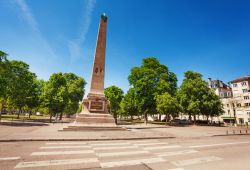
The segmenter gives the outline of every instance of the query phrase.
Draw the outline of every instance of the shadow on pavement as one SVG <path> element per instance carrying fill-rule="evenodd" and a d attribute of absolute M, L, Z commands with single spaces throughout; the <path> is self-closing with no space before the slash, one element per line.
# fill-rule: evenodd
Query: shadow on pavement
<path fill-rule="evenodd" d="M 44 123 L 30 122 L 17 122 L 13 121 L 11 122 L 0 122 L 0 127 L 1 125 L 4 126 L 13 126 L 20 127 L 27 126 L 25 127 L 36 126 L 48 126 L 48 124 Z"/>

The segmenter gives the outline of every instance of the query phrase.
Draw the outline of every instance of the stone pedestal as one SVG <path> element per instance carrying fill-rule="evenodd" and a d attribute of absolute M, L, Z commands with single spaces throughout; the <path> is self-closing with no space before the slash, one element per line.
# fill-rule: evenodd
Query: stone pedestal
<path fill-rule="evenodd" d="M 115 121 L 112 115 L 109 114 L 107 108 L 108 102 L 104 95 L 103 96 L 101 95 L 91 94 L 91 93 L 87 96 L 88 98 L 83 100 L 82 105 L 82 112 L 78 115 L 76 119 L 76 123 L 83 123 L 87 125 L 110 126 L 115 126 Z"/>

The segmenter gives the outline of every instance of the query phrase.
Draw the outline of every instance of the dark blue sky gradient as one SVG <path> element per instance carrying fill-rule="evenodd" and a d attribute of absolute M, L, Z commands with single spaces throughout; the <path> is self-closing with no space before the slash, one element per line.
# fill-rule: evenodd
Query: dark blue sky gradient
<path fill-rule="evenodd" d="M 115 84 L 127 91 L 128 87 L 127 77 L 132 67 L 140 65 L 143 57 L 155 56 L 172 71 L 177 74 L 180 84 L 183 78 L 183 72 L 190 70 L 197 71 L 203 74 L 205 79 L 209 77 L 220 79 L 226 82 L 236 78 L 250 73 L 249 65 L 250 61 L 250 1 L 246 0 L 132 0 L 109 0 L 87 1 L 47 0 L 23 1 L 28 7 L 36 23 L 35 30 L 25 16 L 19 5 L 15 1 L 1 0 L 0 5 L 0 28 L 0 49 L 7 52 L 12 59 L 24 60 L 29 63 L 32 71 L 36 72 L 39 78 L 47 79 L 52 72 L 66 72 L 70 71 L 82 76 L 89 82 L 90 77 L 99 19 L 101 13 L 106 12 L 108 16 L 108 26 L 106 62 L 106 86 Z M 76 56 L 70 54 L 69 42 L 83 38 L 78 44 L 79 52 Z M 89 4 L 93 5 L 89 13 Z M 52 49 L 54 56 L 50 54 Z"/>

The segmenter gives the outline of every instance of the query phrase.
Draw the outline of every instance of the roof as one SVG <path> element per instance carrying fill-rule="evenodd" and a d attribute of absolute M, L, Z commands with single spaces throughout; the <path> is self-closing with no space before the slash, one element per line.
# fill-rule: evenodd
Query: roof
<path fill-rule="evenodd" d="M 249 75 L 242 77 L 231 81 L 231 83 L 241 82 L 242 81 L 250 80 L 250 75 Z"/>

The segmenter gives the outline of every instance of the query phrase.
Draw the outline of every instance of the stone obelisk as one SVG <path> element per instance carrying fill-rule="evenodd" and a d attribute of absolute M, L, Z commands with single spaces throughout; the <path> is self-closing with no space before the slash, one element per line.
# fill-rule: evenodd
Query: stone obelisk
<path fill-rule="evenodd" d="M 108 18 L 107 18 L 106 14 L 102 14 L 100 20 L 99 29 L 97 38 L 96 47 L 94 58 L 94 61 L 92 71 L 92 75 L 90 87 L 90 91 L 87 96 L 87 98 L 83 100 L 82 104 L 83 108 L 82 112 L 77 116 L 76 123 L 86 124 L 95 126 L 108 125 L 114 126 L 115 124 L 114 118 L 109 114 L 107 108 L 108 102 L 104 94 L 104 81 L 105 65 L 105 61 L 106 39 L 106 34 L 107 22 Z"/>

